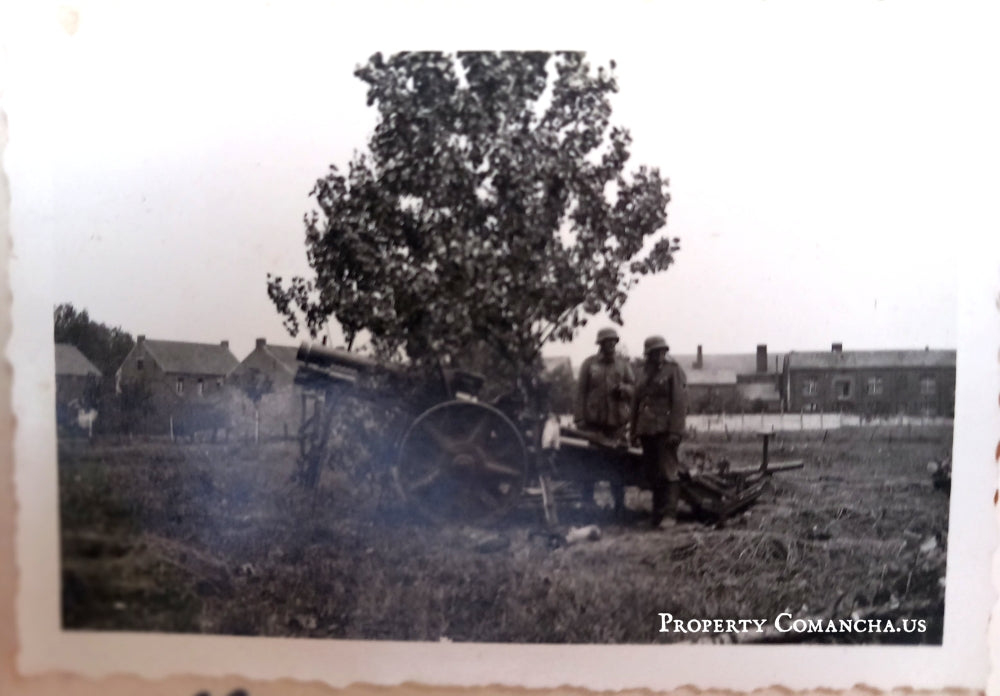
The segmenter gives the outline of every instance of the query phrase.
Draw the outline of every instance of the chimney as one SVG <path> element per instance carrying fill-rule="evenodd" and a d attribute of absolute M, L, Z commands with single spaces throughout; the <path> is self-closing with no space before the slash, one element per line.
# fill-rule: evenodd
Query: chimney
<path fill-rule="evenodd" d="M 837 353 L 842 353 L 843 347 L 842 343 L 838 342 L 837 343 L 833 343 L 831 348 L 832 352 Z"/>
<path fill-rule="evenodd" d="M 693 365 L 694 369 L 702 369 L 703 365 L 703 352 L 702 345 L 699 344 L 697 347 L 697 354 L 696 359 Z"/>
<path fill-rule="evenodd" d="M 146 339 L 146 335 L 139 335 L 137 336 L 136 345 L 138 347 L 142 347 L 144 344 Z"/>
<path fill-rule="evenodd" d="M 756 350 L 756 369 L 757 373 L 767 373 L 767 349 L 766 344 L 758 344 Z"/>
<path fill-rule="evenodd" d="M 266 339 L 264 338 L 257 338 L 255 342 L 255 349 L 263 349 L 266 344 Z"/>
<path fill-rule="evenodd" d="M 229 341 L 227 340 L 221 340 L 220 344 L 222 348 L 228 350 L 229 348 Z"/>

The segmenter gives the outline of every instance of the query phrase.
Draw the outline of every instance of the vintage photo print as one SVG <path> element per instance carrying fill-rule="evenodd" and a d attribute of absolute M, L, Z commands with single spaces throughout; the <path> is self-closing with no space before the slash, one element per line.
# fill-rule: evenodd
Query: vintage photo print
<path fill-rule="evenodd" d="M 863 2 L 835 7 L 743 2 L 713 8 L 676 4 L 467 6 L 384 3 L 222 4 L 192 12 L 96 3 L 31 17 L 41 39 L 11 47 L 45 79 L 14 81 L 10 90 L 14 335 L 9 351 L 15 382 L 19 667 L 26 672 L 132 673 L 154 678 L 178 673 L 351 682 L 666 689 L 688 684 L 706 688 L 983 688 L 987 681 L 997 396 L 996 245 L 982 242 L 983 136 L 996 113 L 971 86 L 987 75 L 986 35 L 966 9 Z"/>

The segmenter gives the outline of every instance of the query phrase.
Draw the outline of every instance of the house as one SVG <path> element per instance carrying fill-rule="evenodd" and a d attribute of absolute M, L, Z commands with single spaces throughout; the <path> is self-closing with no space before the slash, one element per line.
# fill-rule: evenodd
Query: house
<path fill-rule="evenodd" d="M 878 350 L 844 351 L 841 343 L 833 343 L 830 351 L 810 352 L 790 352 L 785 358 L 782 373 L 782 394 L 788 409 L 793 412 L 809 411 L 848 412 L 874 416 L 900 414 L 953 417 L 955 398 L 956 350 Z"/>
<path fill-rule="evenodd" d="M 126 384 L 140 383 L 149 388 L 151 412 L 142 419 L 141 429 L 147 432 L 163 434 L 170 431 L 171 419 L 182 412 L 222 403 L 226 397 L 225 378 L 238 364 L 226 340 L 216 344 L 147 339 L 144 335 L 139 335 L 135 345 L 116 372 L 116 383 L 119 390 Z"/>
<path fill-rule="evenodd" d="M 571 359 L 567 356 L 557 356 L 553 357 L 542 357 L 543 369 L 543 374 L 548 375 L 560 371 L 566 371 L 573 375 Z"/>
<path fill-rule="evenodd" d="M 688 386 L 688 406 L 691 413 L 777 412 L 781 410 L 780 380 L 782 355 L 769 356 L 766 344 L 758 344 L 755 353 L 725 354 L 705 354 L 702 345 L 698 346 L 696 355 L 685 354 L 671 355 L 685 372 Z"/>
<path fill-rule="evenodd" d="M 83 404 L 95 392 L 102 375 L 99 369 L 72 344 L 56 343 L 55 348 L 55 375 L 57 422 L 61 424 L 67 422 L 76 416 L 70 405 L 76 402 L 77 407 L 92 407 L 96 404 Z"/>
<path fill-rule="evenodd" d="M 227 376 L 226 383 L 237 391 L 242 398 L 238 399 L 235 411 L 238 429 L 248 435 L 256 430 L 261 437 L 293 436 L 298 432 L 303 415 L 302 389 L 293 383 L 299 364 L 297 357 L 298 347 L 268 344 L 264 338 L 258 338 L 252 351 Z M 259 396 L 259 402 L 254 404 L 254 396 Z"/>

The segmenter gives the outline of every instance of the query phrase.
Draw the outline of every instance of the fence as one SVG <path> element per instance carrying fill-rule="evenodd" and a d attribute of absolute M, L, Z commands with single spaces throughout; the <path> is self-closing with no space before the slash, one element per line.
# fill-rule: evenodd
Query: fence
<path fill-rule="evenodd" d="M 694 414 L 688 415 L 686 422 L 688 429 L 697 432 L 755 432 L 802 431 L 833 430 L 845 427 L 926 426 L 952 426 L 953 420 L 949 418 L 910 416 L 902 415 L 887 417 L 869 417 L 856 414 L 834 413 L 794 413 L 776 414 L 763 413 L 759 414 L 724 414 L 720 415 Z"/>

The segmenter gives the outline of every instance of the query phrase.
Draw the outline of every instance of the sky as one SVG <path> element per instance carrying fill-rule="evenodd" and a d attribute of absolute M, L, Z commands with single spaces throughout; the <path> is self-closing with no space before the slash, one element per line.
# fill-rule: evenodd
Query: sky
<path fill-rule="evenodd" d="M 587 51 L 594 65 L 615 59 L 620 92 L 613 98 L 614 122 L 632 130 L 632 165 L 657 166 L 671 181 L 666 234 L 682 239 L 674 268 L 641 282 L 625 306 L 622 348 L 635 356 L 650 333 L 665 335 L 674 353 L 751 352 L 762 342 L 772 351 L 888 348 L 956 347 L 959 265 L 973 241 L 962 213 L 984 185 L 968 175 L 997 111 L 986 100 L 990 36 L 972 4 L 883 2 L 622 3 L 617 12 L 587 3 L 262 3 L 164 8 L 136 3 L 86 3 L 33 11 L 29 18 L 44 40 L 11 40 L 7 101 L 10 136 L 8 159 L 17 223 L 51 233 L 53 302 L 71 302 L 100 321 L 152 338 L 213 342 L 227 338 L 237 358 L 246 356 L 257 337 L 292 345 L 308 336 L 289 337 L 266 294 L 266 274 L 306 274 L 302 217 L 312 206 L 308 191 L 330 164 L 344 165 L 365 145 L 376 119 L 352 70 L 374 53 L 406 49 L 569 48 Z M 608 323 L 598 316 L 572 344 L 547 345 L 546 355 L 569 355 L 577 366 L 592 350 L 596 330 Z"/>

